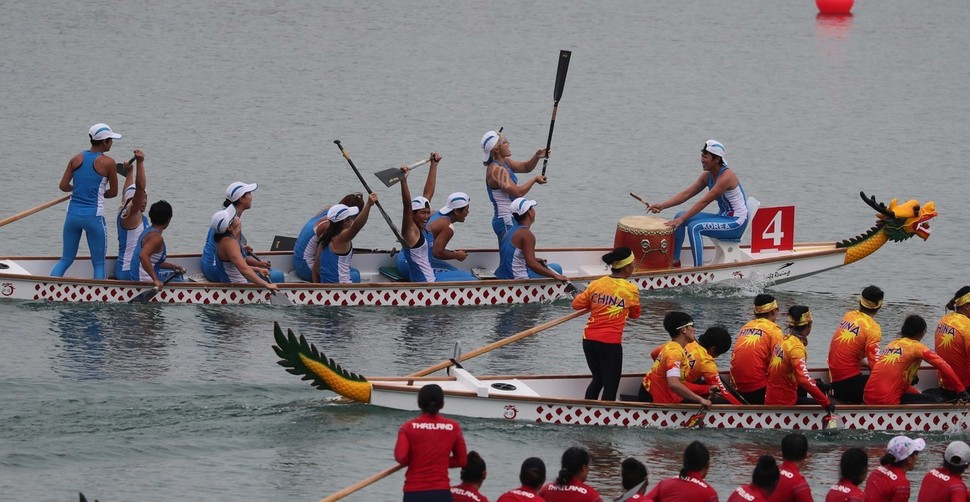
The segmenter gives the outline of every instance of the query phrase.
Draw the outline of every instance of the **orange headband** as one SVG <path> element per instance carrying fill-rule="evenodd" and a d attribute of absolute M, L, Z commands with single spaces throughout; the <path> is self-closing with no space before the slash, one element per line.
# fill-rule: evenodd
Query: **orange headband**
<path fill-rule="evenodd" d="M 881 308 L 883 302 L 881 299 L 877 302 L 870 301 L 863 297 L 861 297 L 859 302 L 862 307 L 869 309 L 876 309 Z"/>
<path fill-rule="evenodd" d="M 811 323 L 812 319 L 811 312 L 807 311 L 802 315 L 800 319 L 789 315 L 789 326 L 794 327 L 800 327 L 805 326 Z"/>
<path fill-rule="evenodd" d="M 778 309 L 777 302 L 773 300 L 767 304 L 759 306 L 755 305 L 754 312 L 756 314 L 761 314 L 770 312 Z"/>

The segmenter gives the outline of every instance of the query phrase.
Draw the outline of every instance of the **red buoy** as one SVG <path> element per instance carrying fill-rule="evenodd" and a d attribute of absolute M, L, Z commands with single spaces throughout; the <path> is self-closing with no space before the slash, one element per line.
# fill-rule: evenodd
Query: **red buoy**
<path fill-rule="evenodd" d="M 850 14 L 850 13 L 855 0 L 816 0 L 816 4 L 818 9 L 821 14 L 830 15 L 841 15 Z"/>

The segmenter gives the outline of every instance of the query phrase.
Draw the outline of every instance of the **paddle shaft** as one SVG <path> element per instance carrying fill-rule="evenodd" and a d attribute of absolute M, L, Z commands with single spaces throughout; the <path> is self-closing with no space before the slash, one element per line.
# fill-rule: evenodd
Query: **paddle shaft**
<path fill-rule="evenodd" d="M 433 366 L 408 375 L 410 377 L 418 377 L 425 376 L 453 365 L 457 362 L 464 361 L 488 352 L 500 347 L 533 335 L 550 328 L 590 312 L 588 308 L 587 309 L 579 310 L 559 318 L 547 322 L 471 351 L 458 357 L 454 360 L 443 361 Z"/>
<path fill-rule="evenodd" d="M 144 290 L 130 300 L 129 299 L 129 303 L 144 303 L 148 301 L 154 297 L 160 290 L 154 287 Z M 163 281 L 163 286 L 166 285 L 176 277 L 183 274 L 177 272 L 172 274 Z"/>
<path fill-rule="evenodd" d="M 0 227 L 19 220 L 40 211 L 63 202 L 71 198 L 71 194 L 68 194 L 35 207 L 21 212 L 6 218 L 0 221 Z"/>
<path fill-rule="evenodd" d="M 375 173 L 376 176 L 388 187 L 392 186 L 398 182 L 403 174 L 399 168 L 390 168 Z M 407 166 L 410 169 L 414 169 L 423 165 L 431 162 L 431 157 L 414 163 Z"/>
<path fill-rule="evenodd" d="M 369 195 L 374 193 L 364 179 L 346 151 L 342 146 L 340 140 L 334 140 L 334 142 L 338 147 L 344 157 L 347 161 Z M 375 204 L 381 213 L 386 222 L 389 226 L 402 246 L 402 249 L 409 247 L 400 232 L 394 224 L 378 200 Z"/>
<path fill-rule="evenodd" d="M 649 208 L 650 204 L 638 195 L 630 191 L 629 195 Z"/>
<path fill-rule="evenodd" d="M 552 113 L 550 126 L 547 139 L 546 152 L 543 162 L 543 167 L 541 173 L 545 177 L 549 155 L 558 106 L 562 93 L 571 55 L 571 51 L 560 50 L 559 64 L 557 70 L 556 84 L 554 90 L 554 104 Z"/>
<path fill-rule="evenodd" d="M 367 478 L 340 490 L 339 491 L 320 500 L 320 502 L 331 502 L 339 500 L 394 473 L 403 468 L 404 464 L 399 464 L 386 469 Z"/>

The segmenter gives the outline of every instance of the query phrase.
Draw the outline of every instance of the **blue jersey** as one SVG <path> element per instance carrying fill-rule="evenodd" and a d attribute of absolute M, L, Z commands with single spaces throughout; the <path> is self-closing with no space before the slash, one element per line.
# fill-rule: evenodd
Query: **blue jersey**
<path fill-rule="evenodd" d="M 402 252 L 407 262 L 410 280 L 414 282 L 436 282 L 436 277 L 435 272 L 431 265 L 432 251 L 434 243 L 434 238 L 431 232 L 426 229 L 421 229 L 419 240 L 414 247 L 402 249 Z"/>
<path fill-rule="evenodd" d="M 353 248 L 346 254 L 340 255 L 333 252 L 329 243 L 322 251 L 320 255 L 319 274 L 321 283 L 353 283 L 350 264 L 353 256 Z"/>
<path fill-rule="evenodd" d="M 494 211 L 493 217 L 503 220 L 506 226 L 511 226 L 513 222 L 510 206 L 515 197 L 499 188 L 492 189 L 486 182 L 486 187 L 489 199 L 492 202 Z M 493 162 L 506 170 L 509 175 L 512 182 L 518 185 L 518 178 L 508 162 Z"/>
<path fill-rule="evenodd" d="M 151 277 L 143 267 L 140 261 L 140 256 L 144 239 L 151 233 L 162 233 L 158 228 L 150 227 L 142 233 L 142 235 L 138 240 L 134 249 L 132 265 L 129 272 L 129 279 L 135 281 L 152 281 Z M 152 254 L 150 258 L 150 262 L 157 278 L 160 271 L 159 265 L 165 261 L 167 257 L 167 250 L 163 240 L 163 246 L 160 252 Z"/>
<path fill-rule="evenodd" d="M 140 238 L 145 229 L 149 227 L 149 219 L 142 214 L 142 224 L 131 230 L 126 229 L 122 226 L 123 210 L 118 213 L 116 224 L 118 235 L 119 249 L 115 267 L 115 278 L 119 280 L 127 280 L 130 276 L 131 264 L 133 261 L 134 252 Z"/>
<path fill-rule="evenodd" d="M 746 203 L 746 197 L 739 181 L 735 188 L 727 190 L 718 197 L 717 201 L 719 209 L 718 216 L 723 216 L 735 218 L 738 223 L 744 223 L 747 218 L 748 211 Z M 707 185 L 709 190 L 713 188 L 717 180 L 728 168 L 724 167 L 716 177 L 708 172 Z"/>
<path fill-rule="evenodd" d="M 512 238 L 516 231 L 524 226 L 515 224 L 505 235 L 499 248 L 499 256 L 500 262 L 498 267 L 495 272 L 496 277 L 500 279 L 524 279 L 529 277 L 529 270 L 524 255 L 521 250 L 513 245 Z"/>
<path fill-rule="evenodd" d="M 317 245 L 317 237 L 315 232 L 315 228 L 319 221 L 325 219 L 327 213 L 322 213 L 313 217 L 306 222 L 302 228 L 297 238 L 293 251 L 294 268 L 298 276 L 305 281 L 312 281 L 312 268 L 314 261 Z"/>
<path fill-rule="evenodd" d="M 94 168 L 95 160 L 102 155 L 102 152 L 93 152 L 86 150 L 82 152 L 82 162 L 73 172 L 72 181 L 73 187 L 71 199 L 67 211 L 70 214 L 82 216 L 104 216 L 104 194 L 108 183 L 107 178 L 98 173 Z"/>

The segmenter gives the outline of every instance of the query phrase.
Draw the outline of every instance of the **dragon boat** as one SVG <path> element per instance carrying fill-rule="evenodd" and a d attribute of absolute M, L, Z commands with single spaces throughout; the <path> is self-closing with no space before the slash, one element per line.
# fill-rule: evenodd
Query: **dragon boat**
<path fill-rule="evenodd" d="M 441 386 L 446 397 L 447 415 L 541 424 L 666 428 L 701 427 L 732 429 L 759 429 L 814 430 L 830 428 L 835 424 L 844 429 L 876 431 L 962 431 L 970 428 L 970 403 L 892 406 L 837 405 L 837 419 L 833 421 L 819 406 L 714 405 L 708 410 L 700 410 L 697 404 L 660 404 L 635 402 L 644 374 L 623 374 L 618 391 L 619 401 L 585 400 L 584 395 L 591 375 L 552 375 L 476 376 L 458 365 L 449 368 L 449 374 L 437 376 L 365 377 L 347 371 L 291 330 L 285 335 L 277 323 L 275 327 L 275 351 L 280 358 L 279 364 L 319 389 L 332 391 L 348 402 L 368 404 L 389 409 L 417 411 L 417 393 L 423 385 L 434 384 Z M 920 391 L 938 381 L 933 367 L 923 367 L 918 372 Z M 810 369 L 811 376 L 828 382 L 828 369 Z"/>
<path fill-rule="evenodd" d="M 169 254 L 168 261 L 186 268 L 187 282 L 171 282 L 151 297 L 150 302 L 198 304 L 257 304 L 339 306 L 447 306 L 492 305 L 553 301 L 568 296 L 573 285 L 582 288 L 589 282 L 609 272 L 599 258 L 611 248 L 539 248 L 535 253 L 550 262 L 559 263 L 573 284 L 548 279 L 500 280 L 487 275 L 499 265 L 498 249 L 472 249 L 460 265 L 481 279 L 472 281 L 433 283 L 405 282 L 396 277 L 395 250 L 355 250 L 353 261 L 361 273 L 361 284 L 321 284 L 301 282 L 293 272 L 292 252 L 272 250 L 259 255 L 271 261 L 275 269 L 286 271 L 286 280 L 275 294 L 251 284 L 206 283 L 201 273 L 199 254 Z M 865 202 L 877 212 L 877 223 L 866 232 L 844 241 L 793 244 L 790 249 L 773 248 L 759 249 L 736 242 L 712 240 L 705 249 L 706 263 L 699 267 L 665 267 L 637 271 L 629 278 L 642 289 L 650 290 L 742 280 L 768 285 L 784 283 L 843 266 L 868 256 L 890 241 L 904 241 L 916 235 L 925 241 L 930 235 L 929 221 L 937 216 L 934 203 L 921 204 L 914 199 L 898 205 L 895 198 L 887 205 L 860 193 Z M 94 281 L 89 259 L 78 257 L 64 278 L 48 275 L 59 257 L 0 257 L 0 299 L 75 302 L 129 302 L 151 288 L 147 283 L 109 279 Z M 649 252 L 650 243 L 645 237 L 630 245 Z M 115 258 L 108 257 L 105 269 L 113 271 Z M 690 248 L 686 246 L 681 255 L 689 256 Z"/>

